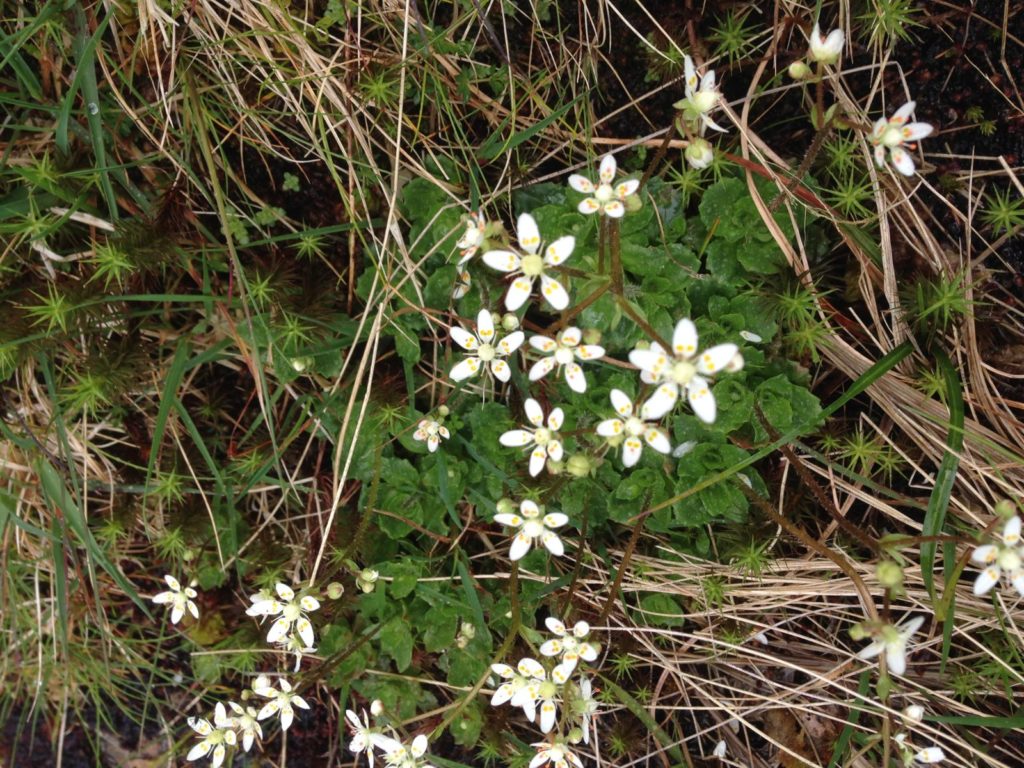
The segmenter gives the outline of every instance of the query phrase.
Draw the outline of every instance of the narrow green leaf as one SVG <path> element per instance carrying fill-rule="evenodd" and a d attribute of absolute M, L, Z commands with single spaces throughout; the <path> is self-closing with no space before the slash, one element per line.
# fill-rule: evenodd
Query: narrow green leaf
<path fill-rule="evenodd" d="M 514 133 L 505 141 L 501 141 L 500 134 L 505 127 L 509 118 L 499 126 L 498 130 L 486 141 L 477 154 L 481 159 L 492 160 L 505 153 L 510 151 L 539 133 L 568 113 L 585 94 L 580 94 L 577 98 L 550 114 L 546 117 L 522 131 Z"/>

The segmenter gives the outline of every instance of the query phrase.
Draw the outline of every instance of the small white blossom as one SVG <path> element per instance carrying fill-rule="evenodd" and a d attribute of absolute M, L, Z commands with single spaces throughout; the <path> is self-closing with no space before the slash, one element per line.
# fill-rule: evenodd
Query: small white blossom
<path fill-rule="evenodd" d="M 924 714 L 924 708 L 920 705 L 908 705 L 901 713 L 901 717 L 904 723 L 909 726 L 920 724 L 923 720 Z"/>
<path fill-rule="evenodd" d="M 539 276 L 543 298 L 556 310 L 563 310 L 569 305 L 569 294 L 559 281 L 547 273 L 547 269 L 560 265 L 571 257 L 575 244 L 575 237 L 564 236 L 550 243 L 544 250 L 543 257 L 537 253 L 541 250 L 541 239 L 536 221 L 529 213 L 522 213 L 517 220 L 517 236 L 522 253 L 506 250 L 491 250 L 483 254 L 483 261 L 489 266 L 500 271 L 517 275 L 510 285 L 505 301 L 508 311 L 515 311 L 525 303 L 532 293 L 534 284 Z"/>
<path fill-rule="evenodd" d="M 875 148 L 874 153 L 875 161 L 879 168 L 884 167 L 887 148 L 894 168 L 900 173 L 906 176 L 912 176 L 915 170 L 915 164 L 910 154 L 903 149 L 904 145 L 911 150 L 917 148 L 913 141 L 929 136 L 933 131 L 933 125 L 926 123 L 906 123 L 915 107 L 915 101 L 910 101 L 895 112 L 891 119 L 881 118 L 874 124 L 870 139 Z"/>
<path fill-rule="evenodd" d="M 458 273 L 452 295 L 453 299 L 459 299 L 465 296 L 472 284 L 471 276 L 466 267 L 468 263 L 483 244 L 486 238 L 485 229 L 487 222 L 482 212 L 470 212 L 466 219 L 466 229 L 456 245 L 460 250 L 460 257 L 457 263 Z"/>
<path fill-rule="evenodd" d="M 907 743 L 907 735 L 904 733 L 897 733 L 894 737 L 894 741 L 897 743 L 903 762 L 905 766 L 910 766 L 913 761 L 919 764 L 935 764 L 945 759 L 944 753 L 942 749 L 936 746 L 929 747 L 915 751 L 915 748 L 911 746 Z"/>
<path fill-rule="evenodd" d="M 581 345 L 582 334 L 578 328 L 569 326 L 553 339 L 542 335 L 532 336 L 529 341 L 530 346 L 536 350 L 549 355 L 537 361 L 529 371 L 529 381 L 537 381 L 545 376 L 556 367 L 563 368 L 566 382 L 573 391 L 580 393 L 586 392 L 587 384 L 582 368 L 576 360 L 584 362 L 597 359 L 605 355 L 605 349 L 598 345 Z"/>
<path fill-rule="evenodd" d="M 281 727 L 283 731 L 287 730 L 293 722 L 294 716 L 294 706 L 306 709 L 310 708 L 308 703 L 300 696 L 292 691 L 291 685 L 283 678 L 278 680 L 279 690 L 272 687 L 267 679 L 261 676 L 254 685 L 253 689 L 257 695 L 270 699 L 257 714 L 257 720 L 264 720 L 280 712 Z"/>
<path fill-rule="evenodd" d="M 626 180 L 614 187 L 612 186 L 617 170 L 617 164 L 613 155 L 607 153 L 601 161 L 599 171 L 599 180 L 596 184 L 586 177 L 576 174 L 570 176 L 568 182 L 571 188 L 583 194 L 590 195 L 578 204 L 578 212 L 585 214 L 597 213 L 614 218 L 621 218 L 626 212 L 624 202 L 627 197 L 635 193 L 639 186 L 639 180 Z"/>
<path fill-rule="evenodd" d="M 509 556 L 512 561 L 517 561 L 526 555 L 537 540 L 553 555 L 561 557 L 564 553 L 564 545 L 554 530 L 568 523 L 568 516 L 560 512 L 547 513 L 543 517 L 536 503 L 530 500 L 523 500 L 520 505 L 520 514 L 510 513 L 500 513 L 495 515 L 495 522 L 518 530 L 515 535 L 510 550 Z"/>
<path fill-rule="evenodd" d="M 845 37 L 842 29 L 835 29 L 830 32 L 827 37 L 822 34 L 818 23 L 815 24 L 809 39 L 809 56 L 811 60 L 824 64 L 835 65 L 838 61 L 843 48 Z"/>
<path fill-rule="evenodd" d="M 589 744 L 593 717 L 599 706 L 593 695 L 593 687 L 591 679 L 583 677 L 579 682 L 577 693 L 574 703 L 574 712 L 580 719 L 583 742 Z"/>
<path fill-rule="evenodd" d="M 379 572 L 375 569 L 367 568 L 362 570 L 357 574 L 356 579 L 357 587 L 364 593 L 370 593 L 375 589 L 375 585 L 379 578 Z"/>
<path fill-rule="evenodd" d="M 1021 534 L 1022 522 L 1020 516 L 1014 516 L 1005 523 L 998 543 L 978 546 L 971 555 L 971 561 L 978 565 L 986 566 L 978 576 L 974 584 L 974 594 L 979 596 L 988 593 L 1004 573 L 1016 591 L 1024 598 L 1024 550 L 1021 546 Z"/>
<path fill-rule="evenodd" d="M 389 751 L 389 747 L 393 748 L 394 740 L 383 735 L 379 729 L 370 727 L 368 717 L 364 709 L 362 721 L 360 720 L 356 712 L 352 710 L 346 710 L 345 716 L 353 735 L 348 747 L 352 753 L 357 755 L 362 752 L 366 752 L 368 763 L 372 767 L 374 763 L 374 748 Z"/>
<path fill-rule="evenodd" d="M 226 754 L 226 746 L 233 746 L 236 742 L 236 734 L 227 724 L 227 718 L 223 703 L 218 703 L 215 708 L 215 722 L 220 724 L 214 727 L 207 719 L 189 717 L 187 721 L 190 727 L 199 735 L 203 737 L 201 741 L 194 745 L 186 756 L 186 761 L 196 761 L 210 754 L 212 768 L 218 768 L 223 764 Z"/>
<path fill-rule="evenodd" d="M 617 438 L 624 437 L 623 444 L 622 460 L 625 467 L 632 467 L 640 460 L 644 441 L 653 449 L 663 454 L 670 454 L 671 446 L 667 436 L 661 429 L 650 424 L 636 413 L 633 403 L 625 393 L 617 389 L 612 389 L 610 395 L 612 406 L 621 418 L 608 419 L 599 423 L 596 428 L 597 434 L 607 438 Z"/>
<path fill-rule="evenodd" d="M 559 681 L 549 677 L 543 666 L 536 660 L 528 657 L 520 660 L 517 668 L 520 674 L 529 680 L 529 684 L 517 691 L 511 701 L 514 706 L 522 706 L 532 723 L 534 718 L 530 716 L 539 701 L 540 706 L 538 724 L 543 733 L 549 733 L 553 728 L 557 719 L 557 714 L 559 687 L 565 680 Z"/>
<path fill-rule="evenodd" d="M 884 653 L 888 670 L 894 675 L 903 675 L 906 670 L 906 657 L 907 645 L 910 638 L 924 623 L 925 616 L 916 616 L 900 625 L 887 624 L 878 629 L 871 644 L 858 653 L 858 657 L 862 659 L 870 659 Z"/>
<path fill-rule="evenodd" d="M 302 638 L 294 634 L 290 633 L 280 640 L 278 644 L 281 650 L 295 655 L 295 663 L 293 671 L 296 673 L 301 669 L 301 660 L 304 654 L 310 654 L 315 653 L 317 649 L 311 645 L 307 645 Z"/>
<path fill-rule="evenodd" d="M 717 345 L 699 353 L 697 328 L 691 320 L 683 317 L 676 325 L 673 335 L 671 357 L 657 341 L 652 343 L 650 349 L 632 351 L 629 355 L 630 362 L 641 370 L 641 378 L 645 383 L 659 384 L 654 393 L 642 406 L 641 417 L 652 420 L 660 418 L 675 407 L 681 389 L 685 389 L 691 407 L 698 418 L 707 423 L 713 423 L 717 414 L 716 403 L 707 379 L 730 365 L 739 353 L 738 345 L 730 343 Z"/>
<path fill-rule="evenodd" d="M 418 424 L 418 428 L 413 434 L 413 439 L 417 441 L 424 441 L 427 443 L 428 451 L 432 453 L 436 451 L 440 443 L 441 439 L 449 439 L 450 435 L 449 430 L 439 422 L 431 419 L 422 419 Z"/>
<path fill-rule="evenodd" d="M 455 325 L 450 330 L 451 337 L 458 345 L 471 354 L 452 368 L 450 375 L 453 380 L 461 381 L 479 373 L 482 368 L 488 370 L 501 382 L 508 382 L 511 376 L 511 369 L 505 359 L 519 348 L 525 339 L 523 331 L 516 331 L 499 340 L 496 338 L 492 315 L 487 309 L 481 309 L 477 318 L 477 329 L 475 334 Z"/>
<path fill-rule="evenodd" d="M 689 55 L 684 55 L 685 98 L 674 105 L 676 109 L 682 110 L 684 120 L 698 131 L 702 136 L 706 127 L 722 132 L 726 131 L 711 119 L 710 114 L 720 103 L 720 95 L 716 87 L 715 74 L 713 70 L 709 70 L 699 78 L 693 61 Z"/>
<path fill-rule="evenodd" d="M 554 617 L 549 617 L 544 621 L 547 627 L 556 637 L 543 643 L 538 651 L 546 657 L 560 657 L 560 664 L 552 671 L 552 679 L 561 684 L 570 678 L 580 659 L 589 662 L 596 661 L 599 649 L 585 639 L 589 636 L 590 626 L 586 621 L 577 621 L 570 633 L 564 623 Z"/>
<path fill-rule="evenodd" d="M 714 159 L 714 153 L 712 145 L 705 139 L 701 137 L 695 137 L 690 142 L 684 151 L 684 156 L 690 166 L 695 169 L 700 170 L 709 167 L 712 163 Z"/>
<path fill-rule="evenodd" d="M 280 642 L 288 636 L 293 627 L 307 648 L 314 645 L 314 632 L 306 613 L 319 610 L 320 602 L 310 595 L 297 599 L 294 590 L 282 583 L 276 583 L 275 590 L 279 599 L 261 593 L 253 597 L 253 603 L 246 611 L 247 615 L 264 617 L 271 616 L 278 616 L 267 635 L 267 642 L 272 644 Z"/>
<path fill-rule="evenodd" d="M 505 664 L 495 663 L 491 665 L 491 670 L 505 682 L 500 683 L 492 696 L 490 704 L 494 706 L 500 706 L 507 702 L 516 707 L 522 707 L 527 718 L 533 723 L 536 717 L 535 700 L 527 695 L 526 689 L 534 683 L 532 675 L 536 668 L 528 664 L 524 666 L 520 661 L 520 670 Z M 539 669 L 543 674 L 543 667 Z"/>
<path fill-rule="evenodd" d="M 182 587 L 176 578 L 168 574 L 163 577 L 170 590 L 157 594 L 151 598 L 152 602 L 159 604 L 172 604 L 171 624 L 177 624 L 184 615 L 186 609 L 195 619 L 199 618 L 198 608 L 193 600 L 197 596 L 197 592 L 190 587 Z"/>
<path fill-rule="evenodd" d="M 528 768 L 538 768 L 549 763 L 554 768 L 569 768 L 573 766 L 577 768 L 583 768 L 583 764 L 577 755 L 563 742 L 559 740 L 551 742 L 543 742 L 532 744 L 539 750 L 529 764 Z"/>
<path fill-rule="evenodd" d="M 244 707 L 233 701 L 228 704 L 235 714 L 227 718 L 227 722 L 230 723 L 229 727 L 241 734 L 242 739 L 241 743 L 244 751 L 249 752 L 256 738 L 262 739 L 262 730 L 257 718 L 257 711 L 251 707 Z"/>
<path fill-rule="evenodd" d="M 545 427 L 543 410 L 538 402 L 532 398 L 527 398 L 524 407 L 527 419 L 533 427 L 506 431 L 499 438 L 499 442 L 505 447 L 524 447 L 533 446 L 530 456 L 529 471 L 531 476 L 536 477 L 548 461 L 560 461 L 563 455 L 563 446 L 558 432 L 564 422 L 564 414 L 561 408 L 555 408 L 549 413 Z"/>
<path fill-rule="evenodd" d="M 727 744 L 725 740 L 720 740 L 716 745 L 712 751 L 712 755 L 720 759 L 724 759 L 726 755 L 727 749 Z"/>

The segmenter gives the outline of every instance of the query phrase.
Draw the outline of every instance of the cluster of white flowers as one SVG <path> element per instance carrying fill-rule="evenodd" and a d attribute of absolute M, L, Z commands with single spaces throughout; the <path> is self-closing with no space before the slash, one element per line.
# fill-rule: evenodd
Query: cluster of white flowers
<path fill-rule="evenodd" d="M 690 55 L 684 55 L 684 98 L 673 105 L 681 114 L 680 130 L 689 142 L 684 152 L 684 157 L 692 168 L 700 169 L 708 167 L 713 160 L 714 154 L 712 145 L 704 138 L 707 127 L 720 132 L 726 131 L 711 118 L 711 114 L 719 105 L 721 96 L 716 86 L 715 70 L 708 70 L 700 77 Z"/>
<path fill-rule="evenodd" d="M 1020 516 L 1015 515 L 1006 521 L 996 543 L 979 546 L 971 553 L 971 559 L 976 565 L 985 566 L 974 582 L 974 594 L 979 596 L 988 593 L 1004 575 L 1020 596 L 1024 598 L 1024 547 L 1021 540 L 1022 522 Z"/>
<path fill-rule="evenodd" d="M 491 698 L 491 706 L 509 705 L 521 709 L 528 720 L 537 725 L 546 740 L 533 744 L 537 751 L 529 765 L 534 768 L 547 764 L 560 768 L 571 765 L 581 768 L 582 763 L 571 747 L 581 742 L 589 743 L 594 726 L 593 717 L 598 709 L 592 682 L 585 665 L 595 662 L 599 654 L 599 646 L 589 640 L 590 626 L 584 621 L 579 621 L 570 629 L 556 617 L 550 617 L 544 622 L 553 636 L 542 644 L 539 650 L 544 661 L 528 657 L 520 659 L 515 667 L 500 663 L 492 664 L 492 671 L 500 681 Z"/>
<path fill-rule="evenodd" d="M 370 767 L 374 765 L 376 752 L 379 752 L 388 768 L 435 768 L 425 757 L 429 745 L 426 734 L 417 735 L 410 743 L 403 743 L 394 732 L 390 735 L 385 735 L 383 727 L 371 726 L 365 709 L 361 720 L 356 712 L 350 709 L 345 716 L 352 733 L 352 738 L 349 743 L 349 749 L 355 756 L 365 752 Z M 378 700 L 371 703 L 371 713 L 375 717 L 379 716 L 384 709 Z"/>
<path fill-rule="evenodd" d="M 910 745 L 908 735 L 904 730 L 896 734 L 894 738 L 904 766 L 909 766 L 914 763 L 923 764 L 936 764 L 945 759 L 945 754 L 940 747 L 934 746 L 918 749 Z M 924 711 L 923 707 L 919 705 L 909 705 L 901 712 L 901 719 L 907 728 L 915 727 L 923 721 Z"/>

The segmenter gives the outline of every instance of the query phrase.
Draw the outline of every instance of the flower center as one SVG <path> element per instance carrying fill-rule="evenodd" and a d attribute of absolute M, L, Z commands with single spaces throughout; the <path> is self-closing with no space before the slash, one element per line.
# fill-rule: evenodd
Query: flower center
<path fill-rule="evenodd" d="M 538 690 L 541 699 L 549 699 L 555 696 L 557 692 L 557 687 L 552 681 L 544 681 L 539 685 Z"/>
<path fill-rule="evenodd" d="M 1012 572 L 1018 570 L 1021 566 L 1022 561 L 1021 556 L 1015 549 L 1009 547 L 1001 549 L 997 558 L 997 562 L 1001 569 Z"/>
<path fill-rule="evenodd" d="M 574 353 L 570 348 L 564 347 L 559 347 L 554 354 L 555 361 L 560 365 L 566 365 L 572 362 L 574 357 Z"/>
<path fill-rule="evenodd" d="M 696 373 L 696 369 L 694 365 L 686 361 L 677 361 L 671 368 L 668 378 L 678 385 L 683 386 L 689 383 Z"/>
<path fill-rule="evenodd" d="M 522 528 L 523 534 L 532 539 L 540 537 L 544 531 L 544 526 L 542 521 L 535 519 L 524 521 L 524 523 Z"/>
<path fill-rule="evenodd" d="M 299 606 L 295 603 L 289 603 L 284 608 L 282 612 L 283 617 L 291 621 L 295 621 L 300 615 L 301 611 Z"/>
<path fill-rule="evenodd" d="M 491 362 L 496 356 L 496 350 L 492 345 L 484 343 L 480 345 L 477 351 L 477 357 L 483 362 Z"/>
<path fill-rule="evenodd" d="M 546 428 L 537 428 L 534 433 L 534 442 L 539 446 L 544 447 L 551 441 L 552 437 L 551 431 Z"/>
<path fill-rule="evenodd" d="M 635 437 L 642 435 L 645 429 L 644 422 L 636 416 L 632 416 L 627 419 L 625 423 L 625 430 L 628 435 Z"/>
<path fill-rule="evenodd" d="M 521 261 L 521 268 L 524 274 L 529 277 L 535 277 L 539 275 L 543 272 L 543 260 L 541 256 L 536 254 L 530 254 L 523 257 Z"/>
<path fill-rule="evenodd" d="M 692 106 L 700 113 L 706 113 L 711 111 L 716 106 L 718 99 L 718 95 L 716 91 L 710 90 L 701 90 L 694 93 L 691 99 Z"/>
<path fill-rule="evenodd" d="M 598 201 L 604 203 L 610 201 L 614 196 L 613 190 L 610 184 L 601 184 L 595 191 L 594 196 Z"/>
<path fill-rule="evenodd" d="M 891 148 L 899 146 L 903 143 L 903 138 L 902 129 L 896 126 L 889 125 L 882 134 L 880 141 L 881 144 L 887 147 Z"/>

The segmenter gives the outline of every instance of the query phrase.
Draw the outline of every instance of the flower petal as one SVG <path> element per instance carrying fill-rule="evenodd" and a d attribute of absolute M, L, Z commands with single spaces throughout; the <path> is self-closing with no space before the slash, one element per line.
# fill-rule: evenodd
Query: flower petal
<path fill-rule="evenodd" d="M 480 360 L 475 357 L 468 357 L 454 366 L 448 375 L 455 381 L 461 381 L 477 374 L 480 369 Z"/>
<path fill-rule="evenodd" d="M 532 541 L 529 537 L 522 533 L 518 533 L 513 539 L 512 544 L 510 548 L 509 555 L 510 560 L 514 562 L 525 556 L 530 550 Z"/>
<path fill-rule="evenodd" d="M 973 551 L 970 560 L 976 564 L 987 565 L 994 562 L 998 554 L 998 550 L 996 546 L 992 545 L 984 545 L 978 547 Z"/>
<path fill-rule="evenodd" d="M 204 757 L 211 751 L 212 745 L 205 739 L 192 747 L 186 756 L 186 761 L 194 761 Z"/>
<path fill-rule="evenodd" d="M 625 213 L 625 208 L 622 202 L 618 200 L 612 200 L 604 204 L 604 213 L 611 218 L 619 219 L 623 217 Z"/>
<path fill-rule="evenodd" d="M 494 323 L 492 315 L 490 311 L 486 309 L 481 309 L 477 316 L 477 334 L 481 343 L 486 344 L 492 343 L 494 339 Z"/>
<path fill-rule="evenodd" d="M 514 312 L 520 308 L 529 298 L 533 288 L 533 279 L 525 276 L 521 276 L 513 280 L 509 287 L 508 292 L 505 298 L 505 304 L 507 309 Z"/>
<path fill-rule="evenodd" d="M 653 349 L 645 350 L 632 350 L 629 354 L 629 361 L 635 366 L 643 371 L 646 371 L 657 377 L 665 368 L 668 364 L 668 358 L 663 352 Z"/>
<path fill-rule="evenodd" d="M 475 335 L 458 326 L 452 326 L 449 332 L 453 341 L 466 351 L 475 351 L 479 346 L 479 341 Z"/>
<path fill-rule="evenodd" d="M 615 157 L 611 154 L 606 154 L 602 159 L 599 168 L 599 178 L 602 184 L 610 184 L 614 179 L 617 169 L 617 163 Z"/>
<path fill-rule="evenodd" d="M 698 333 L 695 324 L 689 318 L 682 318 L 677 323 L 673 331 L 672 346 L 672 351 L 674 355 L 688 359 L 696 353 L 698 345 Z"/>
<path fill-rule="evenodd" d="M 503 355 L 510 355 L 522 345 L 526 335 L 521 331 L 515 331 L 502 339 L 497 345 L 499 352 Z"/>
<path fill-rule="evenodd" d="M 536 350 L 545 353 L 550 353 L 554 351 L 559 344 L 556 340 L 546 336 L 540 335 L 534 335 L 529 340 L 529 344 Z"/>
<path fill-rule="evenodd" d="M 727 343 L 714 346 L 702 352 L 699 357 L 696 363 L 696 368 L 701 374 L 710 375 L 716 373 L 727 366 L 731 360 L 735 357 L 739 350 L 737 344 Z"/>
<path fill-rule="evenodd" d="M 541 535 L 541 540 L 546 549 L 552 554 L 559 557 L 564 555 L 564 546 L 558 535 L 552 531 L 546 531 Z"/>
<path fill-rule="evenodd" d="M 307 595 L 300 600 L 300 606 L 306 611 L 310 612 L 318 610 L 320 607 L 319 601 L 314 597 Z"/>
<path fill-rule="evenodd" d="M 623 465 L 628 468 L 633 466 L 638 462 L 642 452 L 642 443 L 638 438 L 630 437 L 624 440 L 622 456 Z"/>
<path fill-rule="evenodd" d="M 275 586 L 275 590 L 280 598 L 287 603 L 294 601 L 295 594 L 293 590 L 285 584 L 278 582 Z"/>
<path fill-rule="evenodd" d="M 893 165 L 898 172 L 905 176 L 912 176 L 915 171 L 915 165 L 912 158 L 909 153 L 899 147 L 893 147 L 890 152 L 890 155 Z"/>
<path fill-rule="evenodd" d="M 691 407 L 695 415 L 702 421 L 709 424 L 714 422 L 717 414 L 716 402 L 707 381 L 701 377 L 695 375 L 687 385 L 687 396 Z"/>
<path fill-rule="evenodd" d="M 563 263 L 570 258 L 573 252 L 575 244 L 575 238 L 572 236 L 564 236 L 551 243 L 546 249 L 543 261 L 545 265 L 552 266 L 557 266 Z"/>
<path fill-rule="evenodd" d="M 530 431 L 518 429 L 508 431 L 499 436 L 499 441 L 501 445 L 508 447 L 523 447 L 534 442 L 534 433 Z"/>
<path fill-rule="evenodd" d="M 672 382 L 666 382 L 658 387 L 650 398 L 641 406 L 641 417 L 646 420 L 657 420 L 673 409 L 678 399 L 678 386 Z"/>
<path fill-rule="evenodd" d="M 906 122 L 913 112 L 916 106 L 916 102 L 912 100 L 908 102 L 898 109 L 889 120 L 890 123 L 893 123 L 898 125 Z"/>
<path fill-rule="evenodd" d="M 564 422 L 564 413 L 561 407 L 555 407 L 550 413 L 547 420 L 547 425 L 550 430 L 557 431 L 560 429 Z"/>
<path fill-rule="evenodd" d="M 532 398 L 527 398 L 524 403 L 524 410 L 528 421 L 536 427 L 542 427 L 544 422 L 544 417 L 543 410 L 538 402 Z"/>
<path fill-rule="evenodd" d="M 565 379 L 570 388 L 577 393 L 585 393 L 587 386 L 586 379 L 581 366 L 575 362 L 568 364 L 565 368 Z"/>
<path fill-rule="evenodd" d="M 531 477 L 536 477 L 544 467 L 547 459 L 547 451 L 542 447 L 537 447 L 531 452 L 528 470 Z"/>
<path fill-rule="evenodd" d="M 650 447 L 659 452 L 668 455 L 671 451 L 671 445 L 666 434 L 662 430 L 651 428 L 644 431 L 644 439 Z"/>
<path fill-rule="evenodd" d="M 580 202 L 577 207 L 578 212 L 584 215 L 590 215 L 600 210 L 601 205 L 597 199 L 589 196 Z"/>
<path fill-rule="evenodd" d="M 528 213 L 523 213 L 518 217 L 517 224 L 517 235 L 520 245 L 524 251 L 531 254 L 535 254 L 539 248 L 540 244 L 540 236 L 538 227 L 536 221 L 532 215 Z"/>
<path fill-rule="evenodd" d="M 172 591 L 177 592 L 181 592 L 181 586 L 177 579 L 171 575 L 164 575 L 164 582 L 169 586 Z"/>
<path fill-rule="evenodd" d="M 630 398 L 622 391 L 618 389 L 612 389 L 610 393 L 610 400 L 613 407 L 617 413 L 621 416 L 627 417 L 633 415 L 633 404 Z"/>
<path fill-rule="evenodd" d="M 569 295 L 565 289 L 559 281 L 545 274 L 541 274 L 541 291 L 544 297 L 553 308 L 557 310 L 563 310 L 569 305 Z"/>
<path fill-rule="evenodd" d="M 490 369 L 495 378 L 503 383 L 507 383 L 511 377 L 511 369 L 505 361 L 496 359 L 490 362 Z"/>
<path fill-rule="evenodd" d="M 591 180 L 579 174 L 571 174 L 568 180 L 568 183 L 571 188 L 576 191 L 583 194 L 590 194 L 594 192 L 595 186 Z"/>
<path fill-rule="evenodd" d="M 536 381 L 547 375 L 555 366 L 556 362 L 553 356 L 542 358 L 535 363 L 530 369 L 528 377 L 530 381 Z"/>
<path fill-rule="evenodd" d="M 603 421 L 598 424 L 595 431 L 599 436 L 606 437 L 614 437 L 622 433 L 624 426 L 623 422 L 618 419 L 609 419 Z"/>
<path fill-rule="evenodd" d="M 621 199 L 629 196 L 633 194 L 638 190 L 641 181 L 634 179 L 624 181 L 615 187 L 615 194 Z"/>
<path fill-rule="evenodd" d="M 300 618 L 296 621 L 295 628 L 300 638 L 308 649 L 314 645 L 315 640 L 313 628 L 309 620 L 304 618 Z"/>
<path fill-rule="evenodd" d="M 481 258 L 486 265 L 501 272 L 513 272 L 520 268 L 521 264 L 521 260 L 519 256 L 513 252 L 505 250 L 492 250 L 484 253 Z"/>
<path fill-rule="evenodd" d="M 928 123 L 919 122 L 915 123 L 911 123 L 903 127 L 901 134 L 903 141 L 908 142 L 927 137 L 934 131 L 934 127 Z"/>
<path fill-rule="evenodd" d="M 985 594 L 992 589 L 998 581 L 1001 574 L 1001 569 L 997 566 L 992 566 L 983 570 L 977 577 L 974 584 L 973 591 L 976 596 L 980 596 Z"/>
<path fill-rule="evenodd" d="M 283 616 L 274 622 L 267 636 L 267 642 L 273 644 L 282 640 L 290 631 L 292 622 Z"/>
<path fill-rule="evenodd" d="M 565 513 L 557 512 L 547 513 L 543 519 L 544 525 L 548 528 L 558 528 L 567 524 L 569 519 Z"/>
<path fill-rule="evenodd" d="M 1018 545 L 1021 540 L 1022 519 L 1018 516 L 1013 516 L 1005 525 L 1002 534 L 1002 541 L 1005 546 L 1012 547 Z"/>

